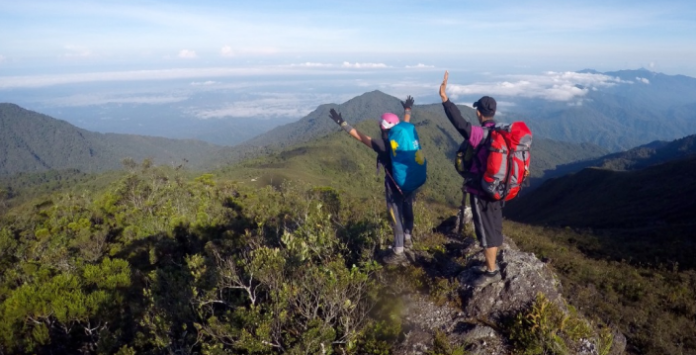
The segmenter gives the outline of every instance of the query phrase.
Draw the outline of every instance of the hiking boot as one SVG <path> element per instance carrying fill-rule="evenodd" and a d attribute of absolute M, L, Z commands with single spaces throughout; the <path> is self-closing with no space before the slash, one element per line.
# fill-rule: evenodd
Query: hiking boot
<path fill-rule="evenodd" d="M 473 286 L 476 288 L 483 288 L 488 285 L 495 282 L 502 280 L 502 277 L 500 273 L 500 270 L 496 270 L 492 272 L 487 270 L 481 273 L 479 277 L 474 281 Z"/>
<path fill-rule="evenodd" d="M 396 253 L 392 250 L 390 250 L 387 255 L 385 255 L 382 259 L 383 263 L 389 265 L 398 265 L 405 266 L 409 264 L 409 261 L 405 253 Z"/>

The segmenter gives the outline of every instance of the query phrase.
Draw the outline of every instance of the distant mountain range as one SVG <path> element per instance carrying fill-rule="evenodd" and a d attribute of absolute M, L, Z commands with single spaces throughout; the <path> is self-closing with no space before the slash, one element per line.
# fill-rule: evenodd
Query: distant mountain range
<path fill-rule="evenodd" d="M 340 130 L 328 117 L 329 110 L 334 107 L 351 124 L 372 137 L 380 137 L 377 119 L 385 110 L 400 114 L 403 110 L 399 99 L 374 90 L 339 105 L 322 105 L 300 121 L 276 128 L 241 146 L 223 149 L 220 153 L 224 163 L 218 162 L 224 173 L 249 183 L 278 185 L 286 181 L 297 181 L 367 191 L 372 194 L 380 190 L 383 173 L 375 175 L 375 153 Z M 441 104 L 414 106 L 412 121 L 416 126 L 428 160 L 428 181 L 424 188 L 426 196 L 448 203 L 460 203 L 462 178 L 454 171 L 452 159 L 463 139 L 446 117 Z M 608 151 L 592 144 L 579 144 L 565 143 L 539 138 L 533 142 L 534 155 L 531 175 L 541 177 L 544 171 L 554 169 L 557 165 L 604 155 Z M 466 119 L 476 123 L 474 110 L 463 105 L 460 109 Z"/>
<path fill-rule="evenodd" d="M 578 102 L 556 102 L 539 99 L 517 100 L 511 116 L 518 118 L 523 117 L 538 136 L 565 142 L 586 143 L 593 143 L 613 151 L 620 151 L 658 140 L 673 140 L 696 132 L 696 78 L 679 75 L 666 75 L 642 69 L 601 73 L 591 70 L 585 70 L 580 72 L 602 74 L 621 79 L 624 83 L 593 90 L 589 88 L 586 95 L 578 98 Z"/>
<path fill-rule="evenodd" d="M 377 119 L 385 112 L 393 112 L 400 115 L 403 110 L 399 99 L 377 90 L 356 97 L 342 104 L 330 104 L 322 105 L 299 121 L 277 127 L 241 145 L 221 150 L 214 161 L 214 165 L 223 166 L 235 163 L 243 160 L 270 154 L 277 154 L 284 148 L 310 141 L 336 131 L 337 127 L 327 116 L 332 108 L 342 113 L 343 117 L 353 125 L 366 120 L 374 122 L 370 127 L 374 127 L 376 135 Z M 535 151 L 535 161 L 533 167 L 533 176 L 541 176 L 544 170 L 552 169 L 557 165 L 600 156 L 605 154 L 609 151 L 591 143 L 572 144 L 535 137 L 534 147 Z M 446 135 L 438 138 L 438 144 L 445 147 L 447 157 L 453 157 L 463 138 L 459 134 L 451 125 L 445 115 L 441 104 L 430 104 L 426 105 L 416 105 L 413 110 L 414 122 L 433 122 L 438 130 Z M 478 125 L 475 112 L 470 106 L 458 106 L 466 119 Z"/>
<path fill-rule="evenodd" d="M 152 158 L 156 164 L 182 164 L 186 160 L 189 167 L 200 167 L 207 157 L 221 148 L 205 142 L 190 140 L 178 140 L 162 138 L 120 134 L 100 134 L 77 128 L 67 122 L 24 109 L 15 104 L 0 104 L 0 177 L 22 172 L 35 172 L 75 168 L 85 172 L 92 172 L 119 169 L 123 158 L 131 158 L 137 161 L 147 158 Z"/>
<path fill-rule="evenodd" d="M 301 120 L 278 127 L 236 147 L 222 147 L 197 141 L 181 140 L 129 135 L 96 133 L 77 128 L 65 122 L 9 104 L 0 104 L 0 123 L 2 127 L 0 153 L 0 175 L 9 175 L 20 172 L 35 172 L 59 169 L 78 169 L 85 172 L 92 172 L 119 169 L 123 158 L 129 157 L 138 160 L 153 158 L 157 164 L 180 164 L 186 159 L 188 167 L 196 169 L 209 169 L 222 168 L 250 159 L 256 159 L 266 156 L 288 156 L 288 152 L 331 135 L 336 133 L 337 127 L 328 117 L 329 110 L 334 107 L 350 122 L 356 125 L 366 120 L 364 128 L 374 135 L 378 135 L 377 118 L 383 113 L 389 111 L 401 114 L 402 109 L 399 99 L 378 91 L 372 91 L 354 98 L 342 104 L 323 104 Z M 447 181 L 460 183 L 459 178 L 451 167 L 451 161 L 462 139 L 447 119 L 440 104 L 414 106 L 414 122 L 418 124 L 426 147 L 438 148 L 431 155 L 431 160 L 441 162 L 432 166 L 435 172 L 431 176 L 443 175 Z M 532 176 L 541 178 L 545 171 L 553 170 L 559 165 L 590 159 L 606 154 L 607 150 L 590 143 L 574 144 L 544 139 L 537 136 L 534 143 L 534 160 L 532 164 Z M 475 123 L 474 109 L 464 106 L 460 106 L 463 116 Z M 369 157 L 355 162 L 369 165 L 368 161 L 373 160 L 372 153 L 368 152 Z M 329 157 L 331 152 L 328 147 L 317 152 Z"/>

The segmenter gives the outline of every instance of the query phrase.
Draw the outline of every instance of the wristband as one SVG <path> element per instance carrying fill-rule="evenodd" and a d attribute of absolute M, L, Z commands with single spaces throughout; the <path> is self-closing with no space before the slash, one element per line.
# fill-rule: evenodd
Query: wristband
<path fill-rule="evenodd" d="M 351 125 L 344 121 L 341 125 L 341 128 L 348 133 L 350 133 L 353 128 Z"/>
<path fill-rule="evenodd" d="M 404 108 L 404 113 L 406 114 L 410 114 L 411 112 L 411 108 L 406 108 L 405 110 Z"/>

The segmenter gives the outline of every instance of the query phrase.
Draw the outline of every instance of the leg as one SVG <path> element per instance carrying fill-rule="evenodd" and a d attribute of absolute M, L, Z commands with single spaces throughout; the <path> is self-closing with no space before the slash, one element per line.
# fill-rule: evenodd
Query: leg
<path fill-rule="evenodd" d="M 502 229 L 502 209 L 500 201 L 495 202 L 485 201 L 473 195 L 470 200 L 472 208 L 474 224 L 477 237 L 481 245 L 484 249 L 484 255 L 486 259 L 486 264 L 488 271 L 496 271 L 496 260 L 498 248 L 502 245 L 503 240 Z"/>
<path fill-rule="evenodd" d="M 410 240 L 412 235 L 414 223 L 413 204 L 414 194 L 409 194 L 403 198 L 402 208 L 403 226 L 404 238 Z"/>
<path fill-rule="evenodd" d="M 404 231 L 402 219 L 402 206 L 403 200 L 398 193 L 394 193 L 387 184 L 386 191 L 386 197 L 388 213 L 393 228 L 394 236 L 394 242 L 393 247 L 395 253 L 402 253 L 404 248 Z"/>
<path fill-rule="evenodd" d="M 489 271 L 493 272 L 497 269 L 496 264 L 496 259 L 497 255 L 498 247 L 491 247 L 484 249 L 484 254 L 486 261 L 486 265 Z"/>

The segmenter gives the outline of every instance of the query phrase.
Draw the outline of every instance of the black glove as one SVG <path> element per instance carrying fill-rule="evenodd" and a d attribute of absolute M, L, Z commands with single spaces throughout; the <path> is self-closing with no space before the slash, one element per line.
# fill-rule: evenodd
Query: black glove
<path fill-rule="evenodd" d="M 344 121 L 340 113 L 336 112 L 333 108 L 332 110 L 331 108 L 329 117 L 344 130 L 348 133 L 353 129 L 348 123 Z"/>
<path fill-rule="evenodd" d="M 401 101 L 402 107 L 403 105 L 404 110 L 410 110 L 412 107 L 414 103 L 414 101 L 413 97 L 409 95 L 404 103 L 404 101 Z"/>
<path fill-rule="evenodd" d="M 342 117 L 340 113 L 337 113 L 333 108 L 330 110 L 330 114 L 329 117 L 340 126 L 345 122 Z"/>

